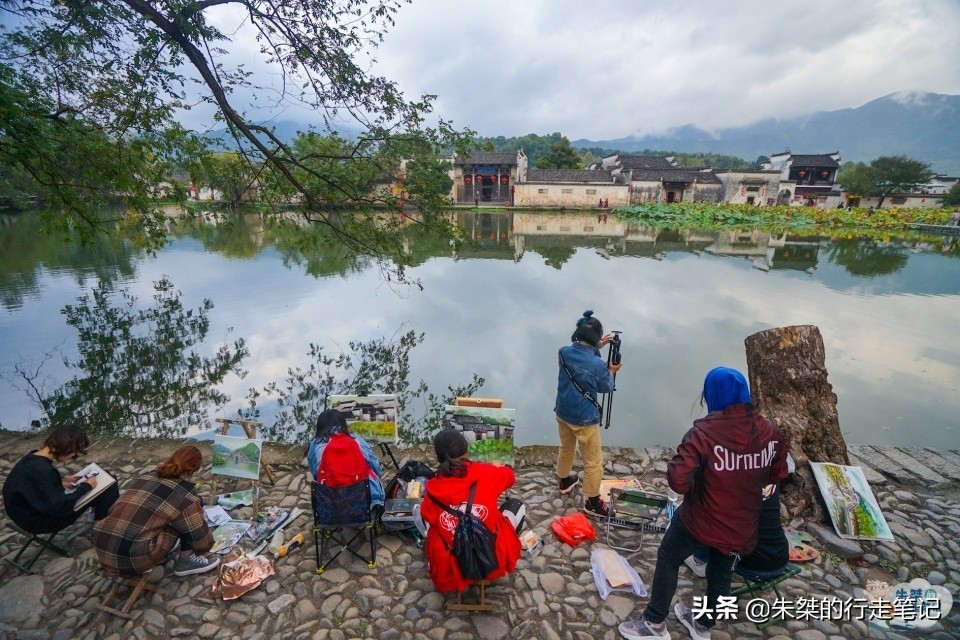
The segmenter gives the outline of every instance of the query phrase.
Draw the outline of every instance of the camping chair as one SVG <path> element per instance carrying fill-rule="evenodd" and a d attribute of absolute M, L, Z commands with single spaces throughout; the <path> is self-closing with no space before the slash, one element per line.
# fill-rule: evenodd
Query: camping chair
<path fill-rule="evenodd" d="M 72 557 L 71 552 L 53 543 L 53 539 L 61 532 L 55 532 L 47 534 L 33 534 L 10 522 L 8 524 L 13 530 L 22 535 L 28 538 L 13 558 L 5 558 L 6 562 L 21 572 L 27 574 L 32 574 L 32 567 L 38 559 L 44 550 L 48 549 L 65 557 Z M 34 542 L 39 546 L 33 555 L 25 563 L 19 560 Z"/>
<path fill-rule="evenodd" d="M 149 573 L 135 578 L 113 578 L 111 588 L 103 602 L 95 605 L 97 609 L 116 616 L 129 620 L 133 618 L 130 612 L 134 604 L 142 594 L 144 590 L 156 593 L 161 593 L 161 590 L 155 585 L 147 582 Z M 132 587 L 132 591 L 120 609 L 109 606 L 118 593 L 120 589 L 125 584 Z"/>
<path fill-rule="evenodd" d="M 376 568 L 376 558 L 377 514 L 371 507 L 370 489 L 368 480 L 364 479 L 344 487 L 332 487 L 314 482 L 311 487 L 314 518 L 314 532 L 318 575 L 322 574 L 331 563 L 345 550 L 360 560 L 364 561 L 370 569 Z M 366 532 L 369 538 L 370 552 L 369 559 L 350 546 Z M 339 546 L 335 554 L 327 560 L 326 558 L 331 542 Z M 348 538 L 344 529 L 356 529 L 355 533 Z"/>
<path fill-rule="evenodd" d="M 477 602 L 463 602 L 463 595 L 466 592 L 457 592 L 457 602 L 448 603 L 446 607 L 448 611 L 470 612 L 489 612 L 495 610 L 495 605 L 489 602 L 485 598 L 485 590 L 490 581 L 487 580 L 470 581 L 470 586 L 474 585 L 478 585 L 479 589 L 479 598 Z"/>
<path fill-rule="evenodd" d="M 633 553 L 642 550 L 644 531 L 662 532 L 666 531 L 666 524 L 660 524 L 668 503 L 667 496 L 635 489 L 611 488 L 610 493 L 610 512 L 606 520 L 606 544 L 612 548 Z M 617 546 L 611 539 L 611 528 L 625 529 L 640 532 L 640 544 L 636 547 Z"/>
<path fill-rule="evenodd" d="M 778 601 L 784 601 L 784 596 L 780 591 L 778 585 L 788 579 L 801 573 L 801 568 L 789 562 L 780 573 L 772 575 L 768 572 L 759 573 L 737 566 L 733 571 L 744 580 L 744 585 L 732 591 L 730 595 L 736 597 L 743 595 L 755 596 L 769 589 L 773 589 Z M 757 623 L 757 628 L 762 630 L 783 620 L 783 615 L 778 615 Z"/>

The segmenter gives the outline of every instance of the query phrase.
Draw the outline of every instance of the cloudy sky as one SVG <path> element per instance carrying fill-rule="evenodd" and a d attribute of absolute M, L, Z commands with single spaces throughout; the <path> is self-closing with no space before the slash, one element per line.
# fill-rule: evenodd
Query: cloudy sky
<path fill-rule="evenodd" d="M 694 0 L 679 3 L 673 0 L 488 0 L 480 4 L 449 0 L 415 0 L 398 11 L 396 22 L 376 55 L 378 73 L 396 81 L 410 99 L 425 93 L 436 94 L 436 112 L 456 124 L 489 136 L 560 132 L 571 138 L 608 139 L 636 133 L 647 134 L 690 123 L 706 129 L 744 125 L 768 117 L 791 117 L 819 111 L 855 107 L 892 92 L 917 90 L 960 95 L 960 0 L 845 0 L 841 2 L 794 2 Z M 303 115 L 289 109 L 280 117 L 303 120 Z"/>

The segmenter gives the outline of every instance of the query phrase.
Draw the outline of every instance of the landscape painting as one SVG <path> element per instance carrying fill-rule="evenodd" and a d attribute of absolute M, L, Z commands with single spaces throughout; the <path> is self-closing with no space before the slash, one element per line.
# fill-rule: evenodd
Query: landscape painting
<path fill-rule="evenodd" d="M 836 532 L 840 537 L 848 539 L 881 540 L 893 540 L 893 536 L 860 467 L 844 466 L 831 463 L 810 462 L 811 469 L 819 487 Z"/>
<path fill-rule="evenodd" d="M 352 434 L 357 435 L 372 443 L 397 443 L 399 439 L 397 421 L 397 403 L 396 396 L 392 394 L 360 396 L 352 395 L 335 395 L 330 397 L 330 406 L 346 415 L 349 428 Z"/>
<path fill-rule="evenodd" d="M 474 407 L 446 405 L 442 428 L 456 430 L 463 433 L 469 446 L 468 453 L 470 459 L 514 465 L 514 445 L 515 409 Z"/>
<path fill-rule="evenodd" d="M 212 468 L 213 474 L 254 480 L 258 480 L 260 475 L 260 465 L 263 441 L 259 439 L 254 440 L 246 438 L 227 436 L 216 434 L 213 441 Z"/>

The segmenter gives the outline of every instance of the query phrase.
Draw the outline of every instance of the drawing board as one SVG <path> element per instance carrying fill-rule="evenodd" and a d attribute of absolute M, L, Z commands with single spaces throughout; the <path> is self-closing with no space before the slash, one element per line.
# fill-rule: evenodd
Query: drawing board
<path fill-rule="evenodd" d="M 846 466 L 830 463 L 810 462 L 811 469 L 819 487 L 836 532 L 840 537 L 848 539 L 881 540 L 893 540 L 893 536 L 860 467 Z"/>

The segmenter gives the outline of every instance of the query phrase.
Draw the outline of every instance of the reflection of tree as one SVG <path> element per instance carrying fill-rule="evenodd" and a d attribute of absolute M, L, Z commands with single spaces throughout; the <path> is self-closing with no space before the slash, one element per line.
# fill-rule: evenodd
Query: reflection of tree
<path fill-rule="evenodd" d="M 144 306 L 125 289 L 115 290 L 109 284 L 101 283 L 89 294 L 62 308 L 68 324 L 78 331 L 77 359 L 65 358 L 65 365 L 75 373 L 71 380 L 50 392 L 44 389 L 40 370 L 21 363 L 15 368 L 28 394 L 44 412 L 49 424 L 77 421 L 95 432 L 109 435 L 124 434 L 149 437 L 182 435 L 186 428 L 200 423 L 210 408 L 221 406 L 230 398 L 217 389 L 228 374 L 244 375 L 240 364 L 248 353 L 242 339 L 229 343 L 223 340 L 210 356 L 199 353 L 209 330 L 208 314 L 214 305 L 207 299 L 196 309 L 184 309 L 180 293 L 167 278 L 154 283 L 153 305 Z"/>
<path fill-rule="evenodd" d="M 189 235 L 200 240 L 205 250 L 223 255 L 227 257 L 249 259 L 262 252 L 264 231 L 263 227 L 256 216 L 229 213 L 219 217 L 217 223 L 205 222 L 189 226 Z"/>
<path fill-rule="evenodd" d="M 544 258 L 547 265 L 558 270 L 576 253 L 576 246 L 569 246 L 528 246 L 529 251 L 539 254 Z"/>
<path fill-rule="evenodd" d="M 42 268 L 71 273 L 81 287 L 87 279 L 93 277 L 102 282 L 113 282 L 118 279 L 131 277 L 134 272 L 134 259 L 142 253 L 130 243 L 113 236 L 96 235 L 90 238 L 88 243 L 83 245 L 75 241 L 65 242 L 59 238 L 45 235 L 39 216 L 30 212 L 13 215 L 0 215 L 0 303 L 6 308 L 16 308 L 20 306 L 25 295 L 36 295 L 39 291 L 38 279 Z"/>
<path fill-rule="evenodd" d="M 858 239 L 832 241 L 827 250 L 827 256 L 829 261 L 843 267 L 852 275 L 870 277 L 892 274 L 902 269 L 907 264 L 908 256 L 904 248 L 896 246 L 885 245 Z"/>

